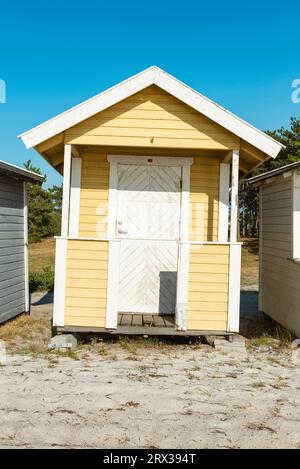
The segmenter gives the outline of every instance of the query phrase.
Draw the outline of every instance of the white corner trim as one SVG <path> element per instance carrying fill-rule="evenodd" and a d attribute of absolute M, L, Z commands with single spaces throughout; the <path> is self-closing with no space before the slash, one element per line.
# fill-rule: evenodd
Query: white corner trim
<path fill-rule="evenodd" d="M 55 276 L 54 295 L 53 318 L 53 326 L 64 326 L 65 307 L 66 285 L 67 263 L 67 239 L 61 238 L 56 238 L 55 263 Z"/>
<path fill-rule="evenodd" d="M 23 210 L 24 224 L 24 259 L 25 281 L 25 312 L 29 312 L 30 308 L 30 304 L 29 299 L 30 296 L 29 291 L 29 274 L 28 251 L 28 211 L 27 188 L 26 183 L 24 180 L 23 185 L 23 196 L 24 206 Z"/>
<path fill-rule="evenodd" d="M 182 181 L 181 202 L 180 225 L 180 242 L 178 248 L 177 290 L 176 297 L 176 307 L 175 311 L 176 327 L 179 330 L 186 330 L 187 326 L 188 291 L 189 273 L 189 257 L 190 247 L 188 242 L 189 234 L 190 188 L 190 165 L 184 165 L 182 168 Z"/>
<path fill-rule="evenodd" d="M 69 215 L 69 210 L 70 188 L 71 164 L 71 152 L 72 148 L 71 145 L 64 145 L 64 158 L 63 181 L 63 186 L 62 205 L 62 209 L 61 232 L 61 237 L 68 237 Z"/>
<path fill-rule="evenodd" d="M 119 278 L 120 251 L 120 240 L 115 239 L 109 241 L 108 273 L 107 294 L 106 319 L 105 327 L 108 329 L 117 329 L 118 318 Z"/>
<path fill-rule="evenodd" d="M 36 127 L 18 136 L 23 142 L 27 148 L 31 148 L 113 105 L 153 84 L 168 92 L 175 97 L 236 135 L 272 157 L 275 158 L 283 146 L 272 138 L 204 96 L 157 67 L 153 66 L 74 107 Z"/>
<path fill-rule="evenodd" d="M 189 272 L 189 262 L 190 244 L 187 242 L 179 243 L 178 262 L 177 292 L 176 295 L 176 311 L 175 309 L 176 328 L 179 330 L 187 330 L 188 299 L 188 294 Z"/>
<path fill-rule="evenodd" d="M 193 157 L 179 157 L 157 156 L 152 156 L 130 155 L 108 155 L 107 158 L 110 163 L 124 164 L 129 165 L 141 165 L 164 166 L 191 166 L 193 163 Z"/>
<path fill-rule="evenodd" d="M 106 322 L 105 328 L 110 329 L 117 329 L 118 313 L 118 303 L 119 281 L 120 246 L 120 240 L 116 238 L 117 205 L 118 201 L 117 197 L 118 175 L 118 165 L 116 161 L 110 161 L 109 176 L 109 188 L 108 211 L 108 215 L 107 236 L 109 240 L 108 272 L 107 291 Z"/>
<path fill-rule="evenodd" d="M 117 211 L 117 196 L 118 174 L 118 166 L 116 162 L 112 161 L 109 167 L 109 187 L 108 210 L 107 236 L 110 240 L 116 238 L 116 233 Z"/>
<path fill-rule="evenodd" d="M 295 170 L 293 173 L 292 200 L 293 208 L 292 217 L 293 221 L 292 232 L 292 255 L 293 259 L 300 259 L 300 176 Z"/>
<path fill-rule="evenodd" d="M 263 226 L 262 205 L 262 186 L 260 185 L 258 190 L 259 196 L 259 284 L 258 301 L 258 305 L 259 311 L 263 311 L 263 283 L 262 279 L 263 273 Z"/>
<path fill-rule="evenodd" d="M 82 162 L 81 158 L 76 157 L 72 157 L 71 181 L 70 196 L 70 205 L 69 228 L 69 237 L 77 238 L 79 235 L 79 227 L 80 205 L 80 199 L 81 177 L 81 168 Z"/>
<path fill-rule="evenodd" d="M 228 317 L 227 332 L 239 332 L 240 310 L 240 286 L 241 264 L 241 245 L 237 244 L 231 244 L 230 247 L 229 270 L 229 282 L 228 305 Z"/>
<path fill-rule="evenodd" d="M 228 242 L 228 225 L 229 203 L 229 189 L 230 169 L 230 165 L 225 163 L 220 163 L 219 182 L 219 202 L 218 225 L 218 242 Z"/>
<path fill-rule="evenodd" d="M 230 232 L 230 242 L 234 244 L 237 240 L 238 218 L 238 196 L 239 174 L 239 150 L 233 150 L 232 159 L 232 165 L 231 188 L 231 209 Z"/>

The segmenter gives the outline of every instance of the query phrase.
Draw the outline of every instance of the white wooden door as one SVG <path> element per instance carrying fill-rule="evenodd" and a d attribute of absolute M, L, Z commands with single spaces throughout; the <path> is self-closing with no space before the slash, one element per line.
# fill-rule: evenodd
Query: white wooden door
<path fill-rule="evenodd" d="M 119 291 L 119 312 L 162 314 L 174 314 L 176 297 L 178 250 L 178 243 L 180 224 L 181 167 L 158 166 L 126 165 L 118 164 L 118 204 L 117 227 L 118 236 L 121 237 Z"/>

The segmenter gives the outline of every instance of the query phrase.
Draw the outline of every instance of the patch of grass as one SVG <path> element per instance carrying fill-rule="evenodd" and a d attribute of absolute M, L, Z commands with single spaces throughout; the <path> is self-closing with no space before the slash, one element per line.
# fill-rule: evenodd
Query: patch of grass
<path fill-rule="evenodd" d="M 29 244 L 29 268 L 30 272 L 41 272 L 45 268 L 50 268 L 50 270 L 54 271 L 55 251 L 55 240 L 53 237 L 44 239 L 39 242 Z"/>
<path fill-rule="evenodd" d="M 54 290 L 54 271 L 49 267 L 44 267 L 42 271 L 40 272 L 29 272 L 29 286 L 30 292 L 42 291 L 53 292 Z"/>
<path fill-rule="evenodd" d="M 12 352 L 21 352 L 28 351 L 31 355 L 35 355 L 43 351 L 47 350 L 47 346 L 51 338 L 51 328 L 49 320 L 34 317 L 27 315 L 21 315 L 7 322 L 0 326 L 0 339 L 4 340 L 7 344 L 8 350 Z"/>
<path fill-rule="evenodd" d="M 248 343 L 248 348 L 262 348 L 266 347 L 274 349 L 291 349 L 291 344 L 294 339 L 294 337 L 292 333 L 286 329 L 276 324 L 273 329 L 263 332 L 255 337 L 252 337 Z"/>
<path fill-rule="evenodd" d="M 258 239 L 243 239 L 242 253 L 241 270 L 241 286 L 247 286 L 258 285 L 259 265 L 258 246 Z"/>
<path fill-rule="evenodd" d="M 265 386 L 265 384 L 260 381 L 258 382 L 253 383 L 252 382 L 251 387 L 255 389 L 264 388 Z"/>

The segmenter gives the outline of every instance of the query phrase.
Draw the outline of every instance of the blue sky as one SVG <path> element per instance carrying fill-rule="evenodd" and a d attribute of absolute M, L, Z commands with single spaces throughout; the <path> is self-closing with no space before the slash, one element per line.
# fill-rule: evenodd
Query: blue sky
<path fill-rule="evenodd" d="M 300 1 L 239 1 L 163 0 L 83 1 L 53 0 L 49 2 L 2 0 L 0 6 L 0 79 L 5 80 L 7 88 L 7 103 L 0 105 L 0 159 L 20 165 L 29 158 L 48 175 L 47 185 L 60 182 L 60 176 L 33 150 L 27 151 L 21 141 L 16 139 L 17 135 L 114 84 L 152 65 L 157 65 L 263 130 L 276 128 L 288 125 L 290 116 L 300 116 L 300 104 L 293 104 L 291 100 L 291 82 L 300 76 L 299 46 L 300 42 Z"/>

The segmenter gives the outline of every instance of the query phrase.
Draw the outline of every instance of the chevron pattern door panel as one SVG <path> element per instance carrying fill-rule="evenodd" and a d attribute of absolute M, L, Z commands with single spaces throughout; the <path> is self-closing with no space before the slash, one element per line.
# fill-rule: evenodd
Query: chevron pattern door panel
<path fill-rule="evenodd" d="M 176 240 L 179 236 L 180 210 L 180 189 L 181 167 L 119 165 L 118 180 L 118 215 L 117 226 L 119 235 L 121 239 L 119 299 L 119 312 L 162 314 L 174 314 L 175 306 L 177 278 L 178 245 Z"/>

